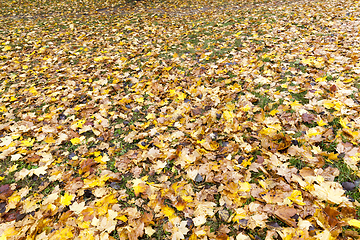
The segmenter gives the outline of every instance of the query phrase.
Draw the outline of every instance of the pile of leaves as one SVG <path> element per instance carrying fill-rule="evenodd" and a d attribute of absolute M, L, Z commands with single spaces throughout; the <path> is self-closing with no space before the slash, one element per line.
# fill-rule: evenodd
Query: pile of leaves
<path fill-rule="evenodd" d="M 237 239 L 359 239 L 359 221 L 360 103 L 360 52 L 359 43 L 360 7 L 358 1 L 323 0 L 305 1 L 239 1 L 93 1 L 20 1 L 16 3 L 6 0 L 0 4 L 0 239 Z"/>

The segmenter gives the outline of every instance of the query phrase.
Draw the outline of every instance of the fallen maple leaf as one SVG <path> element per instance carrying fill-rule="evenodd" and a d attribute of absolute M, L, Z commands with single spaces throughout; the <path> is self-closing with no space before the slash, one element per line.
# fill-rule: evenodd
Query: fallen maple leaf
<path fill-rule="evenodd" d="M 71 204 L 71 202 L 75 196 L 67 193 L 67 192 L 63 195 L 65 196 L 61 196 L 60 200 L 60 204 L 64 206 L 67 206 Z"/>

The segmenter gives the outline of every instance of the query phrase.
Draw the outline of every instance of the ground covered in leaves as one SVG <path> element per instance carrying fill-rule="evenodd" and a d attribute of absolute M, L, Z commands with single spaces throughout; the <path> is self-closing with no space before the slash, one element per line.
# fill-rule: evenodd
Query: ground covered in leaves
<path fill-rule="evenodd" d="M 359 221 L 360 103 L 359 1 L 334 0 L 294 1 L 190 1 L 130 2 L 98 1 L 88 3 L 81 1 L 0 1 L 0 239 L 237 239 L 359 239 Z"/>

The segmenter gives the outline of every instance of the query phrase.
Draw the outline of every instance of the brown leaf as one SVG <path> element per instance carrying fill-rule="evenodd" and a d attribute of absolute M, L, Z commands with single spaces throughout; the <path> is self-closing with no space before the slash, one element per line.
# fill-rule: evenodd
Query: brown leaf
<path fill-rule="evenodd" d="M 202 113 L 202 109 L 198 107 L 191 109 L 191 112 L 193 117 L 197 115 L 200 115 Z"/>
<path fill-rule="evenodd" d="M 349 237 L 355 239 L 359 239 L 360 236 L 357 231 L 349 230 L 345 230 L 344 233 L 345 237 Z"/>
<path fill-rule="evenodd" d="M 304 113 L 303 115 L 302 113 L 302 117 L 301 115 L 303 121 L 307 123 L 312 123 L 315 119 L 316 118 L 314 114 L 312 114 Z"/>
<path fill-rule="evenodd" d="M 335 209 L 335 208 L 327 206 L 324 210 L 325 212 L 328 216 L 328 221 L 330 226 L 332 227 L 336 226 L 339 222 L 337 219 L 337 216 L 339 216 L 340 212 Z"/>
<path fill-rule="evenodd" d="M 8 197 L 12 195 L 14 191 L 11 189 L 9 184 L 4 185 L 0 186 L 0 198 L 1 200 L 5 200 L 5 202 L 8 198 Z"/>
<path fill-rule="evenodd" d="M 259 155 L 257 155 L 257 157 L 256 162 L 260 164 L 262 164 L 264 161 L 264 157 L 263 157 Z"/>
<path fill-rule="evenodd" d="M 330 88 L 331 93 L 332 92 L 335 92 L 337 89 L 336 85 L 332 85 Z"/>
<path fill-rule="evenodd" d="M 294 227 L 298 226 L 297 225 L 296 221 L 292 218 L 297 212 L 297 210 L 293 207 L 284 206 L 280 206 L 274 213 L 278 219 L 279 219 L 285 223 L 289 226 Z"/>

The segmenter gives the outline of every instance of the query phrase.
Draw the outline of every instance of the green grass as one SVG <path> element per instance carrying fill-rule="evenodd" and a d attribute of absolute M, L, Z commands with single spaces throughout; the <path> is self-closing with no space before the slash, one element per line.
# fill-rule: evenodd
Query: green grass
<path fill-rule="evenodd" d="M 358 178 L 355 171 L 350 168 L 342 159 L 337 159 L 339 160 L 334 160 L 331 165 L 332 166 L 338 169 L 340 173 L 335 179 L 335 181 L 341 182 L 350 181 L 350 182 L 354 181 Z"/>
<path fill-rule="evenodd" d="M 301 158 L 297 157 L 291 157 L 289 160 L 290 166 L 293 166 L 300 170 L 303 168 L 308 166 Z"/>
<path fill-rule="evenodd" d="M 244 232 L 244 233 L 250 237 L 250 239 L 263 240 L 265 240 L 266 236 L 266 232 L 267 230 L 266 228 L 262 229 L 258 227 L 254 229 L 252 229 L 246 228 Z"/>
<path fill-rule="evenodd" d="M 38 168 L 38 166 L 34 164 L 27 163 L 23 161 L 11 161 L 8 157 L 7 159 L 0 161 L 0 172 L 1 172 L 0 176 L 4 177 L 0 182 L 0 186 L 6 185 L 9 184 L 16 184 L 16 188 L 19 189 L 26 187 L 29 187 L 30 191 L 28 195 L 30 195 L 37 192 L 40 187 L 45 185 L 46 183 L 47 185 L 48 180 L 46 176 L 41 176 L 39 177 L 35 175 L 29 176 L 25 176 L 23 179 L 16 181 L 15 174 L 25 168 L 25 169 L 29 170 Z M 16 165 L 17 163 L 17 169 L 14 171 L 10 173 L 5 174 L 6 171 L 12 166 Z M 41 191 L 44 193 L 49 192 L 51 187 L 50 185 Z"/>
<path fill-rule="evenodd" d="M 299 102 L 304 105 L 304 104 L 308 104 L 309 103 L 309 99 L 306 99 L 305 96 L 307 93 L 307 91 L 303 91 L 296 93 L 292 92 L 291 95 L 293 98 Z"/>
<path fill-rule="evenodd" d="M 320 146 L 322 150 L 331 153 L 329 152 L 334 152 L 336 151 L 337 143 L 338 142 L 333 141 L 335 142 L 331 142 L 321 141 L 319 145 L 319 148 Z"/>
<path fill-rule="evenodd" d="M 112 157 L 111 156 L 110 161 L 107 162 L 107 166 L 109 170 L 110 169 L 111 171 L 116 173 L 120 171 L 116 168 L 115 164 L 116 162 L 116 161 L 114 157 Z"/>
<path fill-rule="evenodd" d="M 260 108 L 264 109 L 268 104 L 273 102 L 270 98 L 270 97 L 265 94 L 262 94 L 258 92 L 253 92 L 254 95 L 258 98 L 257 102 L 254 103 L 254 104 L 259 106 Z"/>

